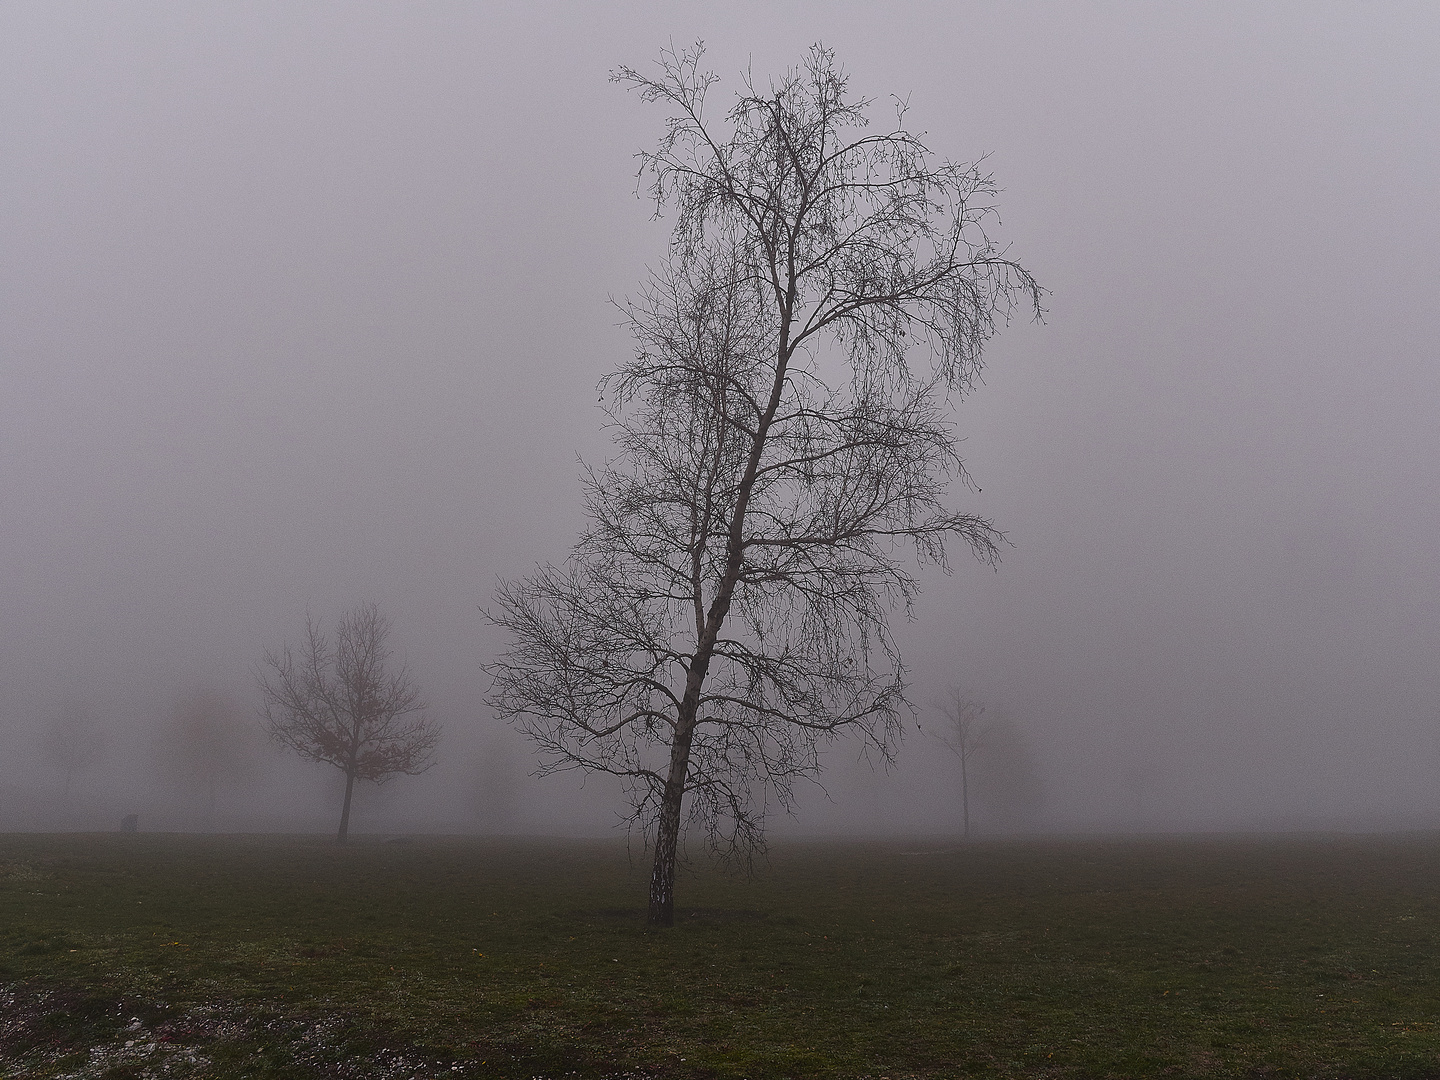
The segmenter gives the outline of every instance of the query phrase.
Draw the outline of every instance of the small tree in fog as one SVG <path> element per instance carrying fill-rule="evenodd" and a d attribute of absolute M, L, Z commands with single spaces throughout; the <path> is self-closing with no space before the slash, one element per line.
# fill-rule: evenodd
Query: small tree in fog
<path fill-rule="evenodd" d="M 65 800 L 69 800 L 74 775 L 96 765 L 104 758 L 108 748 L 104 734 L 89 711 L 75 703 L 67 703 L 48 725 L 40 741 L 41 755 L 46 764 L 59 770 L 63 774 Z"/>
<path fill-rule="evenodd" d="M 296 654 L 288 644 L 278 653 L 266 651 L 258 677 L 266 725 L 272 738 L 304 757 L 339 768 L 345 776 L 345 793 L 336 842 L 346 842 L 355 780 L 383 783 L 399 774 L 419 774 L 433 765 L 433 752 L 441 730 L 427 715 L 416 684 L 404 664 L 394 667 L 386 644 L 391 622 L 373 603 L 346 614 L 336 629 L 334 645 L 308 616 L 306 641 Z"/>
<path fill-rule="evenodd" d="M 496 732 L 486 739 L 481 750 L 475 755 L 468 770 L 472 783 L 467 793 L 469 806 L 486 831 L 503 832 L 513 829 L 516 817 L 516 763 L 509 743 L 501 738 L 502 732 Z"/>
<path fill-rule="evenodd" d="M 988 730 L 982 719 L 986 708 L 981 704 L 965 699 L 958 689 L 951 688 L 944 699 L 936 706 L 942 718 L 935 735 L 957 758 L 960 764 L 963 824 L 963 836 L 968 840 L 971 835 L 970 808 L 970 775 L 974 758 L 986 748 Z"/>
<path fill-rule="evenodd" d="M 972 780 L 972 789 L 989 820 L 1010 828 L 1032 825 L 1045 800 L 1044 786 L 1031 743 L 1022 727 L 1011 718 L 1002 706 L 992 705 L 986 713 L 983 754 Z"/>
<path fill-rule="evenodd" d="M 157 747 L 157 759 L 171 777 L 185 785 L 198 788 L 207 796 L 208 821 L 213 822 L 219 785 L 242 781 L 255 766 L 256 747 L 253 721 L 244 721 L 231 701 L 221 694 L 210 690 L 197 690 L 176 703 L 163 723 Z"/>
<path fill-rule="evenodd" d="M 1014 825 L 1022 825 L 1032 820 L 1043 801 L 1043 791 L 1029 742 L 1021 730 L 1001 708 L 992 708 L 968 699 L 953 687 L 936 707 L 941 719 L 932 732 L 955 756 L 960 763 L 963 833 L 966 840 L 972 836 L 971 815 L 972 796 L 976 796 L 990 818 Z"/>
<path fill-rule="evenodd" d="M 664 137 L 640 162 L 658 210 L 676 211 L 668 259 L 624 310 L 637 344 L 634 358 L 602 382 L 619 452 L 615 461 L 585 474 L 590 526 L 567 563 L 500 586 L 492 619 L 511 634 L 511 648 L 492 666 L 492 706 L 540 745 L 543 770 L 589 769 L 622 777 L 654 851 L 648 920 L 671 924 L 679 831 L 687 819 L 700 827 L 713 848 L 744 855 L 762 842 L 766 804 L 789 806 L 794 783 L 819 771 L 818 746 L 846 732 L 858 732 L 889 758 L 905 707 L 902 667 L 887 621 L 892 605 L 908 606 L 918 590 L 900 545 L 944 568 L 950 542 L 992 561 L 999 536 L 988 521 L 942 505 L 948 480 L 964 477 L 946 404 L 978 377 L 983 346 L 1017 301 L 1039 307 L 1033 278 L 985 235 L 995 187 L 977 167 L 940 161 L 902 121 L 870 130 L 868 101 L 855 97 L 831 52 L 815 46 L 801 66 L 765 87 L 747 84 L 723 118 L 706 110 L 715 77 L 702 69 L 698 49 L 664 53 L 654 77 L 623 68 L 615 78 L 669 111 Z"/>

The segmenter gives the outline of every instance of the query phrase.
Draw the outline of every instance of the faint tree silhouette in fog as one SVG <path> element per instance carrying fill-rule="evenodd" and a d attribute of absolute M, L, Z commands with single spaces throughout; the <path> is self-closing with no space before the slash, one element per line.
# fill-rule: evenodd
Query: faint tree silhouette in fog
<path fill-rule="evenodd" d="M 485 830 L 495 834 L 514 830 L 517 818 L 516 765 L 515 756 L 509 743 L 502 736 L 509 735 L 509 731 L 497 731 L 490 734 L 473 758 L 469 768 L 470 784 L 466 792 L 468 805 Z"/>
<path fill-rule="evenodd" d="M 663 53 L 654 78 L 623 68 L 614 78 L 670 111 L 658 149 L 641 155 L 642 175 L 658 210 L 676 214 L 668 259 L 623 309 L 637 344 L 635 357 L 602 382 L 619 456 L 583 474 L 590 525 L 567 562 L 500 585 L 491 619 L 511 634 L 512 646 L 491 666 L 493 707 L 539 744 L 544 770 L 589 769 L 622 777 L 655 853 L 648 904 L 651 924 L 671 924 L 678 841 L 684 821 L 700 825 L 712 849 L 744 857 L 762 842 L 767 803 L 789 808 L 794 782 L 817 773 L 819 744 L 853 729 L 890 758 L 905 706 L 902 666 L 887 621 L 895 604 L 908 610 L 918 588 L 900 545 L 945 568 L 950 541 L 992 562 L 1000 536 L 988 520 L 942 506 L 948 480 L 966 480 L 946 406 L 978 378 L 983 346 L 1018 303 L 1040 312 L 1034 279 L 986 234 L 995 186 L 977 167 L 940 161 L 904 123 L 904 109 L 882 130 L 868 128 L 869 101 L 855 97 L 831 52 L 814 46 L 800 66 L 766 87 L 748 83 L 723 117 L 705 109 L 715 77 L 701 69 L 699 49 Z"/>
<path fill-rule="evenodd" d="M 1044 786 L 1031 743 L 1024 730 L 1001 705 L 991 705 L 987 711 L 984 735 L 984 752 L 971 779 L 972 789 L 986 818 L 994 824 L 1010 829 L 1031 827 L 1045 800 Z"/>
<path fill-rule="evenodd" d="M 941 715 L 941 722 L 933 727 L 934 734 L 955 756 L 960 764 L 963 835 L 968 840 L 972 835 L 971 794 L 976 794 L 991 819 L 1012 827 L 1029 824 L 1043 801 L 1043 791 L 1029 742 L 1014 721 L 1003 711 L 968 699 L 955 687 L 935 707 Z"/>
<path fill-rule="evenodd" d="M 241 782 L 255 768 L 257 753 L 254 719 L 245 720 L 228 698 L 215 691 L 202 689 L 191 693 L 176 703 L 162 724 L 156 749 L 158 762 L 171 778 L 186 786 L 197 788 L 205 794 L 207 802 L 207 825 L 213 825 L 218 786 Z"/>
<path fill-rule="evenodd" d="M 40 741 L 41 757 L 46 764 L 59 770 L 64 778 L 64 796 L 68 804 L 74 774 L 91 768 L 104 759 L 108 751 L 108 740 L 90 711 L 79 704 L 71 702 L 65 704 L 48 725 Z"/>
<path fill-rule="evenodd" d="M 974 758 L 985 749 L 987 729 L 982 720 L 985 709 L 984 705 L 966 699 L 958 689 L 951 688 L 944 699 L 936 707 L 943 718 L 936 732 L 937 737 L 957 757 L 960 766 L 963 825 L 963 836 L 969 840 L 971 833 L 969 779 Z"/>
<path fill-rule="evenodd" d="M 382 783 L 399 774 L 418 774 L 430 768 L 441 730 L 427 715 L 417 687 L 404 663 L 394 668 L 386 642 L 391 626 L 389 618 L 371 603 L 348 613 L 337 626 L 334 648 L 312 619 L 307 617 L 306 639 L 297 656 L 287 644 L 280 652 L 266 652 L 257 679 L 263 696 L 265 724 L 274 739 L 308 759 L 333 765 L 344 773 L 346 784 L 337 843 L 347 840 L 353 790 L 356 779 Z"/>

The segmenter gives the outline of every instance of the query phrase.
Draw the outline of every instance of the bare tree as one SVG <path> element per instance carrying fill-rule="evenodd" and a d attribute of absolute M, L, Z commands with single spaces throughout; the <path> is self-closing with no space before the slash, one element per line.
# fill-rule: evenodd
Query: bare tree
<path fill-rule="evenodd" d="M 983 757 L 972 779 L 973 791 L 988 821 L 1007 829 L 1032 827 L 1045 801 L 1044 785 L 1032 746 L 1024 728 L 1013 718 L 1002 704 L 993 704 L 987 709 L 983 743 Z"/>
<path fill-rule="evenodd" d="M 500 833 L 514 830 L 516 818 L 516 765 L 515 756 L 506 737 L 511 733 L 502 730 L 490 733 L 472 760 L 469 770 L 471 785 L 467 792 L 467 801 L 472 811 L 487 832 Z"/>
<path fill-rule="evenodd" d="M 943 701 L 936 706 L 944 718 L 936 736 L 958 758 L 960 766 L 963 822 L 963 837 L 968 840 L 971 836 L 969 785 L 971 768 L 974 758 L 985 749 L 989 732 L 982 720 L 985 710 L 982 704 L 966 700 L 958 689 L 951 688 Z"/>
<path fill-rule="evenodd" d="M 343 808 L 336 842 L 347 840 L 353 789 L 356 779 L 382 783 L 399 774 L 418 774 L 430 768 L 441 730 L 425 713 L 418 688 L 405 665 L 389 671 L 391 655 L 385 644 L 392 624 L 372 603 L 348 613 L 338 624 L 334 649 L 313 620 L 307 617 L 307 639 L 298 656 L 286 645 L 280 653 L 266 652 L 257 679 L 264 699 L 263 714 L 271 737 L 310 760 L 327 763 L 343 771 L 346 781 Z"/>
<path fill-rule="evenodd" d="M 1030 745 L 1025 735 L 1003 707 L 986 705 L 967 699 L 953 686 L 935 707 L 942 717 L 933 734 L 954 754 L 960 763 L 963 831 L 965 839 L 972 837 L 972 791 L 990 820 L 1011 828 L 1031 824 L 1045 797 Z"/>
<path fill-rule="evenodd" d="M 40 748 L 43 759 L 49 765 L 61 771 L 64 778 L 64 797 L 68 804 L 74 775 L 92 767 L 104 759 L 108 748 L 104 732 L 99 727 L 92 713 L 78 703 L 70 702 L 64 705 L 48 726 L 41 740 Z"/>
<path fill-rule="evenodd" d="M 161 726 L 156 749 L 158 761 L 176 781 L 204 793 L 207 801 L 207 826 L 213 826 L 218 788 L 223 784 L 241 782 L 255 766 L 257 733 L 252 720 L 243 720 L 233 702 L 220 692 L 200 688 L 176 702 Z"/>
<path fill-rule="evenodd" d="M 950 479 L 966 480 L 945 406 L 975 383 L 983 346 L 1018 301 L 1040 309 L 1035 280 L 985 235 L 995 186 L 977 167 L 938 161 L 899 116 L 884 132 L 866 128 L 870 102 L 853 97 L 831 52 L 814 46 L 801 66 L 764 89 L 748 82 L 722 119 L 705 111 L 715 76 L 702 71 L 700 47 L 663 53 L 654 78 L 623 68 L 614 78 L 670 111 L 658 149 L 641 155 L 641 177 L 659 212 L 673 208 L 675 224 L 668 258 L 624 310 L 637 343 L 635 357 L 601 383 L 619 455 L 583 476 L 591 525 L 566 563 L 500 585 L 491 618 L 512 636 L 512 646 L 491 666 L 493 707 L 539 744 L 543 770 L 593 769 L 622 777 L 654 852 L 648 920 L 671 924 L 679 833 L 686 819 L 702 827 L 712 850 L 744 857 L 762 843 L 767 806 L 790 807 L 793 783 L 818 772 L 818 747 L 845 731 L 857 731 L 888 759 L 899 735 L 904 671 L 887 623 L 893 605 L 909 608 L 918 588 L 900 545 L 945 568 L 951 540 L 993 562 L 1000 537 L 988 520 L 946 509 L 940 501 Z"/>

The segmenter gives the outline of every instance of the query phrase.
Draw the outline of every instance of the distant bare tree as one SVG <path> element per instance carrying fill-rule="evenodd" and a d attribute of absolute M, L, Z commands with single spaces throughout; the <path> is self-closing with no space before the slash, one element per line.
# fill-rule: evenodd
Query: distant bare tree
<path fill-rule="evenodd" d="M 392 624 L 373 603 L 349 612 L 337 626 L 335 648 L 308 616 L 306 641 L 297 657 L 287 644 L 280 653 L 266 652 L 257 679 L 264 700 L 263 715 L 272 738 L 310 760 L 331 764 L 343 772 L 346 780 L 343 808 L 336 842 L 347 840 L 353 788 L 356 779 L 382 783 L 399 774 L 418 774 L 430 768 L 441 730 L 425 713 L 418 688 L 404 665 L 388 671 L 391 655 L 385 644 Z"/>
<path fill-rule="evenodd" d="M 989 821 L 1008 829 L 1032 825 L 1045 800 L 1044 786 L 1032 746 L 1023 727 L 1013 719 L 1002 704 L 992 704 L 986 712 L 983 736 L 983 754 L 971 779 L 972 791 Z"/>
<path fill-rule="evenodd" d="M 985 710 L 984 705 L 966 699 L 958 688 L 951 688 L 936 707 L 943 719 L 936 732 L 937 737 L 958 759 L 960 764 L 963 823 L 963 836 L 968 840 L 971 835 L 970 804 L 970 773 L 974 758 L 985 749 L 989 729 L 982 721 Z"/>
<path fill-rule="evenodd" d="M 902 120 L 875 132 L 831 52 L 816 46 L 799 67 L 765 88 L 747 84 L 723 120 L 706 113 L 706 97 L 717 78 L 701 69 L 698 48 L 663 54 L 655 77 L 622 68 L 615 78 L 670 111 L 660 146 L 640 160 L 657 208 L 677 211 L 668 261 L 624 310 L 637 344 L 635 358 L 602 382 L 620 456 L 585 475 L 590 526 L 567 563 L 500 586 L 491 619 L 510 633 L 513 645 L 492 665 L 492 706 L 539 744 L 544 770 L 588 769 L 622 777 L 654 851 L 648 920 L 671 924 L 679 833 L 687 819 L 701 826 L 712 849 L 744 855 L 762 843 L 766 802 L 789 807 L 794 782 L 818 772 L 820 743 L 856 730 L 888 759 L 904 711 L 903 668 L 887 623 L 890 608 L 911 603 L 918 587 L 898 548 L 907 543 L 924 559 L 947 567 L 947 541 L 993 561 L 999 536 L 989 521 L 942 506 L 948 480 L 965 477 L 946 405 L 978 377 L 983 346 L 1017 302 L 1039 308 L 1037 284 L 985 234 L 995 187 L 975 166 L 939 161 Z"/>
<path fill-rule="evenodd" d="M 104 732 L 100 729 L 92 713 L 78 704 L 71 702 L 64 705 L 48 726 L 41 740 L 40 747 L 43 760 L 49 765 L 61 771 L 64 777 L 64 795 L 68 803 L 74 774 L 93 767 L 105 758 L 108 748 Z"/>
<path fill-rule="evenodd" d="M 488 832 L 513 831 L 516 815 L 516 764 L 510 744 L 502 736 L 510 732 L 495 732 L 488 737 L 473 758 L 468 772 L 472 781 L 467 793 L 469 806 Z"/>
<path fill-rule="evenodd" d="M 955 687 L 934 707 L 941 715 L 941 721 L 932 732 L 955 755 L 960 765 L 964 838 L 972 837 L 971 812 L 972 796 L 977 796 L 988 817 L 1012 827 L 1029 823 L 1043 802 L 1043 792 L 1030 745 L 1022 730 L 1001 707 L 989 707 L 968 699 Z"/>
<path fill-rule="evenodd" d="M 246 721 L 228 698 L 215 690 L 201 689 L 190 693 L 175 704 L 161 727 L 156 750 L 158 761 L 174 779 L 203 791 L 207 797 L 208 821 L 213 823 L 218 786 L 243 780 L 255 766 L 257 734 L 253 720 Z"/>

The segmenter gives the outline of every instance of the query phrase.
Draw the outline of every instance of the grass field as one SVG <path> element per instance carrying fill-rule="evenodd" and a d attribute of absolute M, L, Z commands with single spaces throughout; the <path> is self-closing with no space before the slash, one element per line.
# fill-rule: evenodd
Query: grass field
<path fill-rule="evenodd" d="M 1440 1077 L 1440 837 L 1189 839 L 940 844 L 782 844 L 751 881 L 704 869 L 681 879 L 676 927 L 653 933 L 643 925 L 644 860 L 614 843 L 422 839 L 398 844 L 363 838 L 342 850 L 320 838 L 141 835 L 0 835 L 0 1075 L 18 1077 L 244 1076 L 249 1077 L 682 1077 L 1219 1076 Z"/>

